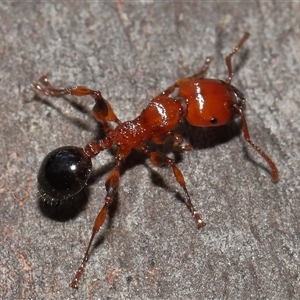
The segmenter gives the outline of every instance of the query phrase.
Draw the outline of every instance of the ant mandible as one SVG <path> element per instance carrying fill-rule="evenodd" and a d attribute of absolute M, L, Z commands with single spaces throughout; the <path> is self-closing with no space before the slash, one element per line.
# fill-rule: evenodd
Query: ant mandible
<path fill-rule="evenodd" d="M 83 96 L 91 96 L 95 101 L 93 112 L 94 118 L 103 125 L 106 137 L 96 142 L 90 142 L 83 149 L 71 146 L 59 148 L 48 154 L 42 163 L 38 175 L 39 190 L 43 198 L 52 202 L 63 201 L 77 194 L 86 186 L 92 167 L 91 159 L 104 150 L 116 146 L 117 150 L 114 169 L 108 176 L 105 183 L 106 193 L 104 205 L 96 217 L 86 252 L 80 265 L 70 285 L 73 289 L 78 287 L 78 282 L 84 271 L 85 266 L 88 260 L 91 245 L 96 234 L 105 221 L 109 208 L 113 201 L 120 183 L 120 167 L 133 148 L 149 156 L 151 163 L 156 166 L 166 165 L 172 168 L 175 178 L 184 192 L 187 204 L 199 229 L 205 224 L 200 215 L 196 210 L 190 198 L 183 175 L 173 159 L 158 151 L 150 151 L 147 145 L 148 140 L 157 144 L 163 144 L 167 138 L 171 138 L 176 146 L 183 151 L 192 149 L 190 145 L 182 145 L 183 139 L 178 133 L 172 132 L 184 117 L 190 125 L 201 127 L 207 127 L 225 125 L 239 115 L 241 120 L 244 139 L 264 158 L 271 168 L 272 182 L 278 181 L 278 171 L 275 164 L 268 155 L 251 140 L 243 110 L 246 100 L 242 92 L 230 84 L 233 78 L 232 57 L 249 37 L 249 33 L 246 32 L 239 42 L 225 59 L 228 71 L 228 77 L 226 81 L 216 79 L 204 78 L 212 59 L 211 57 L 207 57 L 202 69 L 197 73 L 190 77 L 180 79 L 153 99 L 137 118 L 131 121 L 122 122 L 118 119 L 109 103 L 103 98 L 101 92 L 83 86 L 79 86 L 57 89 L 52 86 L 45 75 L 40 78 L 38 83 L 32 83 L 35 89 L 50 97 L 58 97 L 66 95 Z M 118 125 L 113 129 L 108 126 L 108 122 L 114 122 Z"/>

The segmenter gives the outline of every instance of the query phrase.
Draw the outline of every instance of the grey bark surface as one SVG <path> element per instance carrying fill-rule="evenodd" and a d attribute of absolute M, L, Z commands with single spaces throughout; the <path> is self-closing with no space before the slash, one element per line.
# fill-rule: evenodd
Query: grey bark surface
<path fill-rule="evenodd" d="M 299 200 L 300 121 L 300 50 L 299 2 L 185 2 L 73 2 L 40 3 L 20 2 L 0 4 L 1 27 L 0 54 L 0 123 L 0 241 L 0 299 L 300 299 L 299 252 L 300 209 Z M 169 168 L 153 168 L 148 160 L 136 159 L 136 154 L 130 157 L 123 170 L 118 198 L 112 214 L 100 231 L 78 290 L 71 289 L 68 285 L 82 258 L 96 214 L 103 204 L 105 193 L 104 180 L 113 166 L 113 153 L 107 150 L 94 160 L 94 175 L 90 183 L 85 205 L 49 211 L 39 204 L 36 185 L 36 175 L 42 159 L 53 149 L 67 145 L 83 146 L 99 134 L 99 130 L 90 113 L 93 103 L 90 98 L 63 100 L 37 96 L 29 85 L 45 72 L 56 86 L 82 85 L 101 90 L 123 122 L 136 117 L 153 97 L 180 78 L 197 72 L 208 54 L 215 56 L 207 76 L 226 79 L 227 73 L 224 58 L 246 30 L 252 35 L 233 60 L 235 75 L 232 83 L 245 93 L 248 99 L 246 116 L 252 139 L 274 159 L 280 172 L 280 182 L 272 184 L 268 166 L 258 154 L 250 148 L 233 124 L 216 130 L 183 127 L 186 138 L 192 142 L 194 149 L 182 155 L 177 164 L 183 173 L 193 201 L 208 225 L 198 231 L 189 211 L 182 201 L 184 195 Z M 85 109 L 78 110 L 74 102 Z"/>

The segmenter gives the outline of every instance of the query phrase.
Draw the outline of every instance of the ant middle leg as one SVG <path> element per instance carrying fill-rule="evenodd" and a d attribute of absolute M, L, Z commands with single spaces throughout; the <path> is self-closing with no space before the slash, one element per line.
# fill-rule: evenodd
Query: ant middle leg
<path fill-rule="evenodd" d="M 149 156 L 151 163 L 156 166 L 168 165 L 172 168 L 174 176 L 176 180 L 180 185 L 185 193 L 186 203 L 188 207 L 191 212 L 194 219 L 198 228 L 205 226 L 205 222 L 202 219 L 200 215 L 196 210 L 191 200 L 190 196 L 186 187 L 186 184 L 182 173 L 178 167 L 176 165 L 174 160 L 168 157 L 164 154 L 158 151 L 152 152 L 148 150 L 148 149 L 144 147 L 143 150 L 144 153 Z"/>
<path fill-rule="evenodd" d="M 39 78 L 39 82 L 35 82 L 32 84 L 33 88 L 41 92 L 47 96 L 54 97 L 59 97 L 67 95 L 71 95 L 80 97 L 85 96 L 90 96 L 95 99 L 95 104 L 93 108 L 93 114 L 95 119 L 99 122 L 103 124 L 105 131 L 109 131 L 110 130 L 108 126 L 107 121 L 111 121 L 120 124 L 121 122 L 116 116 L 112 108 L 108 102 L 103 98 L 100 91 L 90 89 L 84 86 L 76 86 L 64 88 L 59 89 L 52 86 L 47 77 L 47 75 L 44 75 Z"/>

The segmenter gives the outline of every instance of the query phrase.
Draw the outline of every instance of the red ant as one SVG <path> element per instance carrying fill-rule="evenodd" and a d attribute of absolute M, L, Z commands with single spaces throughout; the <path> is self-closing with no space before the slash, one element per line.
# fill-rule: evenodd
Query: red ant
<path fill-rule="evenodd" d="M 48 96 L 57 97 L 66 95 L 83 96 L 91 96 L 95 101 L 93 112 L 95 119 L 102 124 L 105 132 L 105 137 L 97 142 L 90 142 L 83 149 L 69 146 L 56 149 L 47 155 L 43 162 L 39 171 L 38 178 L 39 189 L 42 196 L 53 201 L 62 201 L 79 193 L 85 186 L 91 172 L 92 166 L 91 159 L 104 150 L 116 146 L 117 150 L 114 169 L 107 178 L 105 184 L 106 190 L 105 203 L 95 220 L 88 246 L 81 264 L 76 273 L 70 285 L 73 289 L 78 287 L 78 282 L 84 271 L 85 266 L 88 259 L 91 245 L 96 234 L 105 221 L 110 206 L 118 189 L 120 180 L 120 167 L 133 148 L 149 156 L 151 163 L 156 166 L 167 165 L 172 168 L 175 178 L 184 191 L 186 202 L 199 229 L 205 224 L 200 215 L 196 210 L 190 198 L 183 175 L 172 159 L 158 151 L 151 152 L 147 145 L 148 140 L 157 144 L 163 144 L 169 137 L 182 151 L 192 149 L 189 144 L 182 146 L 183 139 L 179 134 L 172 132 L 184 117 L 190 125 L 201 127 L 220 126 L 228 123 L 239 115 L 241 119 L 244 139 L 264 158 L 271 168 L 273 182 L 278 181 L 278 171 L 273 161 L 251 140 L 243 110 L 246 100 L 242 92 L 230 84 L 233 78 L 232 57 L 249 37 L 247 31 L 225 60 L 228 71 L 227 82 L 216 79 L 204 78 L 212 59 L 211 57 L 207 57 L 204 65 L 200 71 L 193 76 L 181 79 L 154 98 L 138 117 L 131 121 L 121 122 L 116 116 L 111 106 L 102 96 L 101 92 L 83 86 L 79 86 L 57 89 L 52 86 L 45 75 L 39 79 L 40 83 L 33 83 L 33 87 Z M 108 126 L 108 122 L 114 122 L 118 125 L 113 129 Z"/>

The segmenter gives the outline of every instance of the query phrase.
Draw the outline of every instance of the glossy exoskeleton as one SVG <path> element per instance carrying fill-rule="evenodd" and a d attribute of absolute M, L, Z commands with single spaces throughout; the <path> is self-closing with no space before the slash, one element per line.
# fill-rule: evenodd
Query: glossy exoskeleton
<path fill-rule="evenodd" d="M 62 200 L 70 198 L 80 192 L 85 186 L 92 170 L 92 162 L 90 157 L 86 155 L 82 148 L 71 146 L 66 146 L 54 150 L 47 155 L 43 161 L 38 174 L 38 188 L 42 196 L 50 205 L 57 204 Z"/>
<path fill-rule="evenodd" d="M 171 86 L 151 100 L 147 106 L 135 120 L 122 122 L 117 118 L 111 106 L 102 96 L 101 92 L 82 86 L 78 86 L 59 89 L 53 87 L 45 75 L 40 78 L 39 82 L 33 84 L 34 88 L 47 96 L 58 97 L 66 95 L 83 96 L 91 96 L 95 102 L 93 113 L 96 120 L 102 124 L 105 132 L 105 138 L 88 143 L 83 149 L 75 147 L 65 147 L 54 150 L 46 157 L 40 169 L 38 176 L 39 189 L 42 195 L 51 199 L 62 199 L 70 197 L 80 191 L 85 185 L 91 171 L 91 159 L 106 149 L 116 146 L 117 150 L 114 168 L 107 178 L 105 183 L 106 191 L 105 202 L 95 220 L 88 246 L 81 264 L 70 285 L 76 288 L 89 256 L 90 247 L 96 234 L 104 222 L 118 188 L 120 180 L 120 168 L 125 159 L 134 148 L 149 156 L 151 163 L 156 166 L 166 165 L 172 168 L 176 180 L 182 188 L 185 195 L 187 205 L 196 223 L 199 228 L 205 225 L 200 215 L 196 210 L 190 198 L 183 175 L 172 158 L 167 157 L 164 153 L 157 151 L 150 151 L 147 144 L 148 140 L 157 144 L 163 144 L 170 137 L 182 151 L 191 149 L 190 145 L 182 145 L 184 139 L 172 130 L 184 119 L 193 126 L 202 127 L 220 126 L 228 123 L 236 117 L 241 117 L 242 129 L 245 140 L 264 158 L 271 168 L 273 182 L 278 181 L 278 171 L 273 161 L 251 140 L 243 110 L 246 101 L 243 93 L 231 84 L 233 75 L 232 66 L 232 57 L 249 37 L 249 33 L 246 33 L 225 59 L 228 71 L 227 81 L 204 78 L 212 58 L 207 57 L 204 65 L 200 71 L 192 76 L 178 80 Z M 108 122 L 114 122 L 118 125 L 113 129 L 108 126 Z"/>

